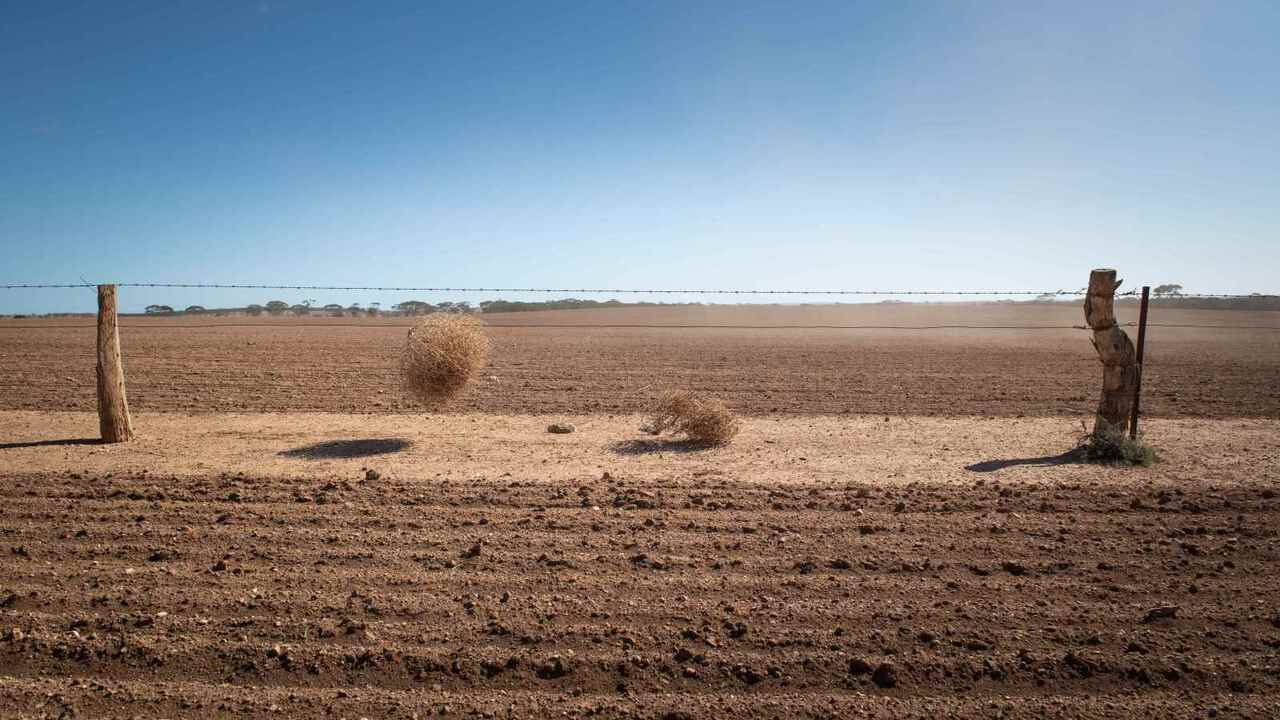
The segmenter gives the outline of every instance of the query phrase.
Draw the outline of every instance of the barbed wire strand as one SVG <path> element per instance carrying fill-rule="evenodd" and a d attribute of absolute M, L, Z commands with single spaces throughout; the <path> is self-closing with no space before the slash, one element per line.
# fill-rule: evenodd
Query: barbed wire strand
<path fill-rule="evenodd" d="M 535 323 L 525 324 L 504 323 L 496 324 L 486 323 L 485 328 L 516 329 L 700 329 L 783 330 L 892 330 L 915 331 L 940 330 L 1091 330 L 1084 325 L 986 325 L 964 324 L 913 325 L 847 325 L 825 324 L 783 325 L 634 323 L 630 324 Z M 216 328 L 349 328 L 356 329 L 405 328 L 409 325 L 388 323 L 276 322 L 215 323 L 150 324 L 120 323 L 120 330 L 196 330 Z M 1149 323 L 1148 327 L 1192 329 L 1280 331 L 1280 326 L 1159 323 Z M 96 324 L 23 324 L 0 324 L 0 330 L 53 329 L 96 329 Z M 1118 323 L 1118 327 L 1136 327 L 1136 322 Z"/>
<path fill-rule="evenodd" d="M 1085 290 L 955 290 L 803 289 L 599 288 L 455 287 L 399 286 L 293 285 L 230 283 L 185 283 L 148 282 L 144 283 L 115 283 L 116 287 L 127 288 L 201 289 L 257 289 L 323 291 L 400 292 L 448 292 L 469 293 L 488 292 L 612 294 L 752 295 L 857 296 L 1085 296 Z M 1280 295 L 1268 293 L 1183 293 L 1164 297 L 1171 298 L 1274 298 Z M 0 285 L 0 289 L 59 289 L 96 287 L 96 283 L 25 283 Z M 1141 292 L 1137 289 L 1116 293 L 1117 297 L 1137 296 Z"/>
<path fill-rule="evenodd" d="M 1034 296 L 1057 295 L 1084 295 L 1084 291 L 982 290 L 845 290 L 718 289 L 624 288 L 553 288 L 376 286 L 296 285 L 190 283 L 114 283 L 117 287 L 128 288 L 225 289 L 259 289 L 327 291 L 404 292 L 468 292 L 574 293 L 593 294 L 689 294 L 762 295 L 1030 295 Z M 24 284 L 0 285 L 0 289 L 35 289 L 96 287 L 89 283 L 68 284 Z M 1133 295 L 1137 291 L 1130 291 L 1116 295 Z"/>

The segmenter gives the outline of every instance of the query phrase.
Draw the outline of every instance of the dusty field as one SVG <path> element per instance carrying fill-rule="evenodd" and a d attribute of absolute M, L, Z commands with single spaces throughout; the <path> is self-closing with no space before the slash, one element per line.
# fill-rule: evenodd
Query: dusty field
<path fill-rule="evenodd" d="M 125 447 L 92 445 L 96 419 L 83 413 L 0 412 L 0 715 L 7 717 L 644 717 L 1273 717 L 1280 685 L 1280 425 L 1274 420 L 1152 420 L 1148 429 L 1166 458 L 1151 469 L 1105 469 L 1054 458 L 1070 441 L 1072 418 L 755 417 L 736 443 L 710 453 L 644 443 L 635 417 L 572 416 L 579 433 L 546 435 L 547 416 L 138 415 L 142 439 Z"/>
<path fill-rule="evenodd" d="M 1101 371 L 1085 331 L 1066 329 L 948 329 L 936 330 L 583 327 L 526 327 L 530 325 L 934 325 L 1072 326 L 1083 322 L 1079 307 L 1072 305 L 866 305 L 860 306 L 651 308 L 488 315 L 496 350 L 487 377 L 450 407 L 455 412 L 514 413 L 626 413 L 638 411 L 663 386 L 689 386 L 719 394 L 739 411 L 751 414 L 814 414 L 1053 416 L 1088 412 L 1097 398 Z M 221 412 L 260 411 L 411 412 L 399 391 L 396 364 L 407 322 L 319 318 L 274 320 L 243 318 L 188 319 L 124 318 L 122 336 L 130 403 L 136 410 Z M 1280 327 L 1280 313 L 1156 309 L 1152 323 L 1211 325 L 1215 328 L 1150 328 L 1144 407 L 1156 417 L 1280 417 L 1280 330 L 1224 329 L 1224 325 Z M 0 321 L 0 409 L 93 409 L 94 329 L 82 320 Z M 1133 306 L 1123 306 L 1120 319 L 1133 320 Z"/>

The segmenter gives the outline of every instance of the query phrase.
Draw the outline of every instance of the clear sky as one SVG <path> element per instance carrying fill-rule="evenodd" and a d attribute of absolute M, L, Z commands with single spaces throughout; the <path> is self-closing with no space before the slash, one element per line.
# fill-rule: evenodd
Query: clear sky
<path fill-rule="evenodd" d="M 0 5 L 0 282 L 137 281 L 408 285 L 812 288 L 1079 288 L 1093 266 L 1116 266 L 1131 283 L 1177 281 L 1197 291 L 1277 291 L 1280 281 L 1280 2 L 958 2 L 470 2 L 47 2 Z M 129 291 L 121 296 L 127 311 L 151 303 L 225 305 L 267 301 L 397 302 L 398 294 Z M 0 312 L 90 309 L 92 291 L 0 291 Z"/>

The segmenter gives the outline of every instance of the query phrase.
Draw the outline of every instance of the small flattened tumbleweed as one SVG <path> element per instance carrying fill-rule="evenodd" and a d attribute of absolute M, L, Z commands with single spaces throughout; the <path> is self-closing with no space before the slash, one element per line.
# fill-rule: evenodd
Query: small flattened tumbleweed
<path fill-rule="evenodd" d="M 688 391 L 674 391 L 663 395 L 653 406 L 653 417 L 649 425 L 654 435 L 669 431 L 684 434 L 690 443 L 709 446 L 726 444 L 740 431 L 739 423 L 721 400 Z"/>

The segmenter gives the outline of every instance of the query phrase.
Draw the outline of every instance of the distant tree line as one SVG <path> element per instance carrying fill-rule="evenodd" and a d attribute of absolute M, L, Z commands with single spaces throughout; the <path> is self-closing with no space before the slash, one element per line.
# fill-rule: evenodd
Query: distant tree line
<path fill-rule="evenodd" d="M 409 316 L 425 315 L 437 312 L 462 313 L 494 313 L 551 310 L 606 308 L 629 306 L 654 306 L 663 304 L 647 302 L 625 303 L 615 299 L 601 301 L 585 299 L 567 298 L 563 299 L 533 302 L 501 300 L 484 301 L 475 306 L 467 301 L 446 301 L 433 304 L 418 300 L 408 300 L 395 304 L 388 310 L 383 310 L 380 303 L 374 302 L 363 307 L 358 303 L 345 306 L 335 303 L 317 307 L 313 299 L 293 304 L 280 300 L 271 300 L 261 304 L 251 304 L 243 308 L 209 310 L 203 306 L 193 305 L 179 312 L 170 306 L 157 304 L 146 306 L 146 313 L 152 315 L 242 312 L 252 316 L 269 315 L 286 315 L 305 316 L 317 313 L 333 317 L 390 314 Z"/>
<path fill-rule="evenodd" d="M 418 300 L 409 300 L 398 303 L 385 311 L 377 301 L 362 307 L 358 302 L 345 307 L 334 302 L 318 308 L 312 299 L 293 304 L 280 300 L 271 300 L 263 304 L 251 304 L 243 308 L 208 309 L 200 305 L 191 305 L 180 311 L 168 305 L 158 304 L 146 306 L 145 311 L 148 315 L 206 314 L 223 315 L 242 312 L 252 316 L 267 315 L 285 315 L 306 316 L 317 313 L 332 317 L 376 317 L 380 315 L 419 316 L 439 312 L 462 313 L 502 313 L 547 310 L 598 309 L 625 307 L 663 306 L 669 304 L 648 302 L 623 302 L 616 299 L 600 300 L 566 298 L 546 301 L 512 301 L 503 299 L 484 301 L 475 306 L 466 301 L 445 301 L 434 304 Z M 1280 297 L 1260 294 L 1235 298 L 1205 298 L 1184 295 L 1182 284 L 1167 283 L 1153 287 L 1151 294 L 1154 306 L 1194 309 L 1280 310 Z M 1045 292 L 1031 302 L 1078 302 L 1076 295 Z M 1136 302 L 1136 296 L 1117 297 L 1118 304 Z"/>
<path fill-rule="evenodd" d="M 500 300 L 488 301 L 481 301 L 480 306 L 481 312 L 488 313 L 516 312 L 546 310 L 582 309 L 613 308 L 627 306 L 651 306 L 666 305 L 662 303 L 640 302 L 627 303 L 614 299 L 602 301 L 572 298 L 533 302 Z"/>

